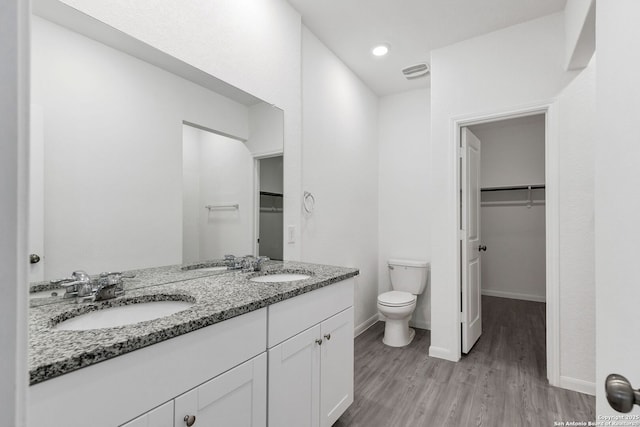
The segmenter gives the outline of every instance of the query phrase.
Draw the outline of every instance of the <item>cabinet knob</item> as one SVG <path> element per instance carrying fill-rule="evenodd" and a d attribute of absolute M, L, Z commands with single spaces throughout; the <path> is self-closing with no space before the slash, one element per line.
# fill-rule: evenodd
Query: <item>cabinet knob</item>
<path fill-rule="evenodd" d="M 41 259 L 39 255 L 35 254 L 30 254 L 29 256 L 29 260 L 31 264 L 34 264 L 38 263 Z"/>
<path fill-rule="evenodd" d="M 196 416 L 194 415 L 185 415 L 184 419 L 186 426 L 190 427 L 194 425 L 196 420 Z"/>
<path fill-rule="evenodd" d="M 321 345 L 322 345 L 323 341 L 322 339 L 317 339 L 315 340 L 316 344 Z"/>
<path fill-rule="evenodd" d="M 331 334 L 325 334 L 324 337 L 326 340 L 330 340 L 331 338 Z"/>

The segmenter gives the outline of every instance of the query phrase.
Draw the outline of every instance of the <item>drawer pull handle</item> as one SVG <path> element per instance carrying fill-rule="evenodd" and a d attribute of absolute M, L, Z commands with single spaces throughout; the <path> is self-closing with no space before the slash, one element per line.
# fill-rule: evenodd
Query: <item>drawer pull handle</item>
<path fill-rule="evenodd" d="M 187 427 L 190 427 L 194 425 L 196 420 L 196 416 L 194 415 L 185 415 L 184 420 Z"/>

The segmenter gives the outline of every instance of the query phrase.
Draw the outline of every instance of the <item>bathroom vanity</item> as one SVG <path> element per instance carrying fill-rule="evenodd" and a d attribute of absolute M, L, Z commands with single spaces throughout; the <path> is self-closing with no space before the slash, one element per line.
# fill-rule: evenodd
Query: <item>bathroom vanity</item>
<path fill-rule="evenodd" d="M 355 269 L 291 262 L 270 263 L 262 272 L 248 273 L 233 271 L 196 278 L 197 270 L 184 272 L 186 278 L 180 281 L 180 272 L 173 267 L 159 268 L 147 278 L 175 275 L 176 281 L 128 289 L 123 297 L 99 303 L 59 303 L 38 305 L 31 308 L 29 369 L 30 382 L 29 424 L 33 426 L 101 426 L 154 427 L 199 425 L 244 426 L 331 426 L 353 401 L 353 307 Z M 69 317 L 94 308 L 143 303 L 148 301 L 185 301 L 193 304 L 187 309 L 158 319 L 111 328 L 79 330 L 55 330 L 55 325 Z M 285 282 L 255 282 L 252 277 L 282 274 L 306 274 L 309 278 Z"/>

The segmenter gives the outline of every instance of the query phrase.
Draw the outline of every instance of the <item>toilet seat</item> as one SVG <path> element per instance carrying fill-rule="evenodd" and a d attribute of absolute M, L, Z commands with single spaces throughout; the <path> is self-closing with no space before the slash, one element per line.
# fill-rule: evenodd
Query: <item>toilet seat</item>
<path fill-rule="evenodd" d="M 411 305 L 416 302 L 417 297 L 409 292 L 397 291 L 389 291 L 379 295 L 377 300 L 380 305 L 390 307 L 402 307 Z"/>

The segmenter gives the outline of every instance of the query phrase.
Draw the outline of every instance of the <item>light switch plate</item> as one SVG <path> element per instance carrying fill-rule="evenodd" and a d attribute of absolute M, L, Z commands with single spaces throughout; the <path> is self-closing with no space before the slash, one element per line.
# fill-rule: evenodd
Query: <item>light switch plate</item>
<path fill-rule="evenodd" d="M 288 243 L 295 243 L 295 235 L 296 229 L 295 225 L 289 225 L 287 228 L 287 239 Z"/>

